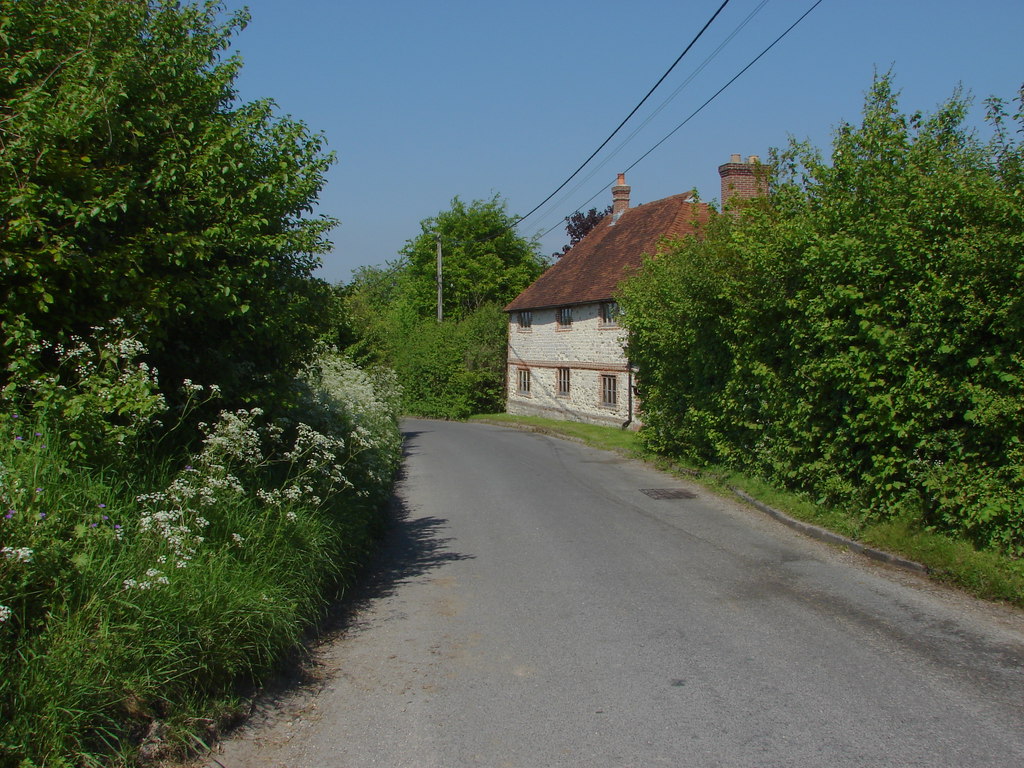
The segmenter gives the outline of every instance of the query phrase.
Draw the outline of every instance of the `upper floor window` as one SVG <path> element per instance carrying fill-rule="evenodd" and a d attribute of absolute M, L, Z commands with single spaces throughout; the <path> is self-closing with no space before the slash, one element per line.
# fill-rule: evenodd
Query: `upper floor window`
<path fill-rule="evenodd" d="M 519 311 L 517 317 L 518 329 L 523 330 L 530 329 L 532 326 L 532 311 Z"/>
<path fill-rule="evenodd" d="M 556 310 L 556 315 L 557 327 L 560 329 L 569 329 L 572 325 L 572 307 L 561 307 Z"/>
<path fill-rule="evenodd" d="M 600 323 L 604 326 L 609 326 L 618 325 L 618 320 L 620 313 L 619 305 L 613 301 L 608 302 L 602 302 L 600 305 Z"/>

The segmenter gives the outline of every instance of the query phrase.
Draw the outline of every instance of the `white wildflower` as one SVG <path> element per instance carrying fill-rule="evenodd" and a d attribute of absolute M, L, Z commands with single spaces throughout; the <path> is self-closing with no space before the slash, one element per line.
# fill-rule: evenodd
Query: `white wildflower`
<path fill-rule="evenodd" d="M 27 547 L 15 548 L 4 546 L 0 551 L 6 559 L 12 559 L 18 562 L 23 562 L 27 563 L 32 561 L 33 554 L 33 550 Z"/>
<path fill-rule="evenodd" d="M 262 488 L 256 489 L 256 495 L 259 500 L 269 505 L 278 505 L 280 502 L 280 494 L 276 489 L 274 490 L 268 491 Z"/>

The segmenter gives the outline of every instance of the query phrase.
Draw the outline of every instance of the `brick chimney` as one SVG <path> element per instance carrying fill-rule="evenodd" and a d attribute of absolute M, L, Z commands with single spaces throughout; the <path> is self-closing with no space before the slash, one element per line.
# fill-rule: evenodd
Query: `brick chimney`
<path fill-rule="evenodd" d="M 616 223 L 623 213 L 629 208 L 631 187 L 626 185 L 624 173 L 618 173 L 616 183 L 611 189 L 613 201 L 611 224 Z"/>
<path fill-rule="evenodd" d="M 719 172 L 721 179 L 721 203 L 723 212 L 735 206 L 737 202 L 748 200 L 767 194 L 767 166 L 761 165 L 758 155 L 751 155 L 745 163 L 739 154 L 732 154 L 729 162 L 719 166 Z"/>

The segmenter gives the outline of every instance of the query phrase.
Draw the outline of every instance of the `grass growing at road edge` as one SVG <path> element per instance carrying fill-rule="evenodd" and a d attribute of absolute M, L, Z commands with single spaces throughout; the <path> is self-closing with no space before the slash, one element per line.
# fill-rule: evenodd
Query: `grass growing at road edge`
<path fill-rule="evenodd" d="M 541 417 L 520 416 L 502 413 L 503 414 L 485 414 L 473 416 L 470 420 L 474 420 L 525 428 L 535 431 L 575 439 L 597 448 L 616 451 L 627 455 L 639 457 L 649 457 L 639 441 L 635 431 L 586 423 L 554 420 Z"/>
<path fill-rule="evenodd" d="M 74 449 L 65 426 L 20 409 L 0 413 L 0 768 L 62 768 L 130 764 L 167 758 L 215 732 L 225 705 L 237 700 L 235 684 L 257 682 L 297 645 L 305 628 L 318 620 L 327 604 L 368 556 L 401 454 L 397 394 L 389 377 L 371 377 L 343 358 L 327 354 L 304 379 L 306 396 L 297 399 L 288 419 L 267 420 L 260 409 L 222 410 L 215 423 L 201 425 L 205 438 L 191 449 L 159 455 L 141 438 L 136 458 L 93 465 Z M 98 401 L 97 421 L 106 424 L 105 400 Z"/>

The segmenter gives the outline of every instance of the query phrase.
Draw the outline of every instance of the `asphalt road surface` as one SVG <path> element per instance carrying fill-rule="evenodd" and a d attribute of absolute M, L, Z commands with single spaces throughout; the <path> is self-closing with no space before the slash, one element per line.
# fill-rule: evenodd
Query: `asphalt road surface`
<path fill-rule="evenodd" d="M 488 425 L 407 420 L 407 462 L 396 496 L 396 520 L 379 563 L 343 628 L 315 648 L 312 678 L 263 704 L 255 720 L 205 761 L 212 768 L 516 767 L 799 766 L 1024 766 L 1024 620 L 1019 612 L 979 603 L 913 575 L 803 537 L 754 510 L 628 460 L 560 439 Z M 682 491 L 681 498 L 653 498 L 643 490 Z"/>

